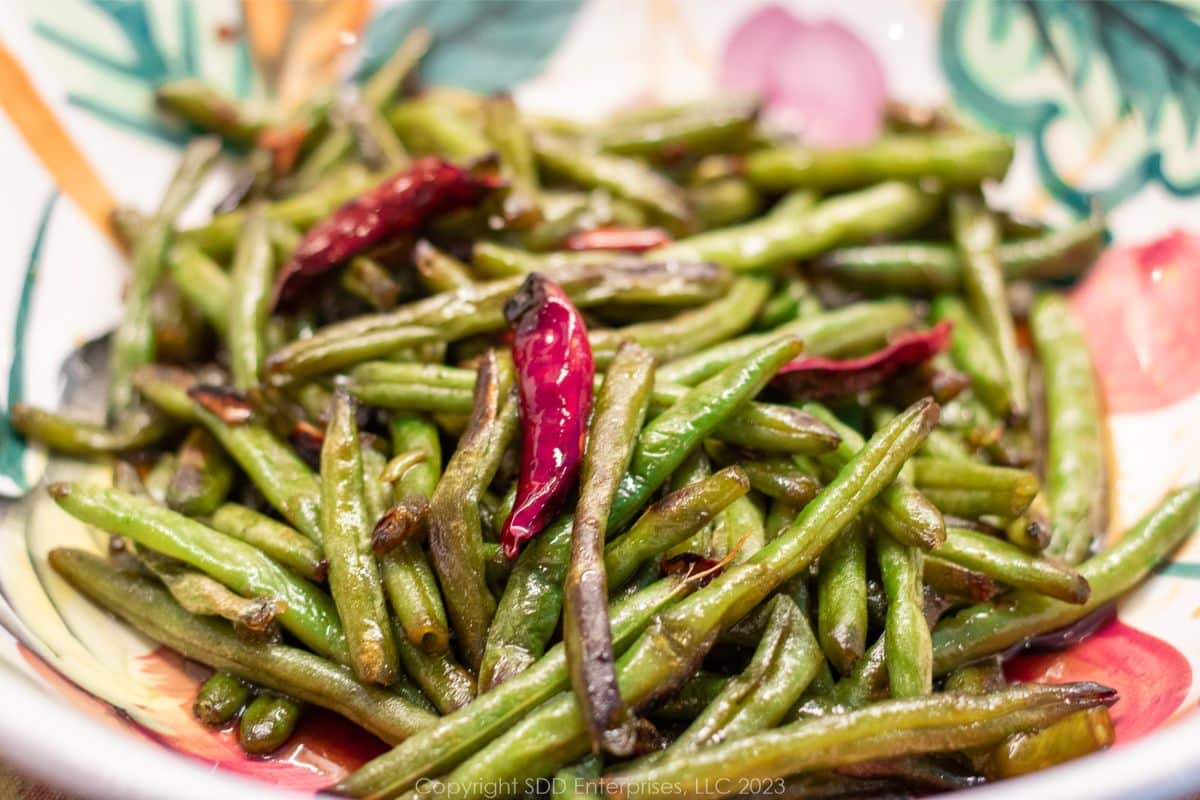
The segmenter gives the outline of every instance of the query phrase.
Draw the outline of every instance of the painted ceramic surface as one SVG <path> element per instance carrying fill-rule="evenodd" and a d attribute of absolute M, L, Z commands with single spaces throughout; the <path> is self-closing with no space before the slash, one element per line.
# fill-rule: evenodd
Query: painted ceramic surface
<path fill-rule="evenodd" d="M 591 116 L 640 103 L 702 97 L 723 89 L 756 91 L 767 99 L 769 120 L 821 143 L 868 140 L 879 128 L 884 97 L 927 103 L 951 101 L 980 123 L 1018 136 L 1018 160 L 997 199 L 1021 212 L 1060 223 L 1100 203 L 1110 214 L 1114 245 L 1073 293 L 1072 305 L 1087 327 L 1109 408 L 1114 482 L 1112 536 L 1132 522 L 1172 485 L 1200 477 L 1200 242 L 1186 230 L 1199 211 L 1200 151 L 1193 145 L 1200 122 L 1200 15 L 1176 3 L 1068 2 L 1030 4 L 993 0 L 880 2 L 696 3 L 674 0 L 370 3 L 340 0 L 313 13 L 292 49 L 282 47 L 290 12 L 281 0 L 251 0 L 243 37 L 234 0 L 12 0 L 0 13 L 0 233 L 0 399 L 57 405 L 63 389 L 62 363 L 78 346 L 114 327 L 126 267 L 104 220 L 114 201 L 151 206 L 171 171 L 182 133 L 154 116 L 149 93 L 163 78 L 201 76 L 242 97 L 297 97 L 305 85 L 367 74 L 398 40 L 418 23 L 432 29 L 438 44 L 422 69 L 425 81 L 483 91 L 510 90 L 531 110 Z M 43 555 L 55 545 L 101 548 L 99 536 L 57 510 L 37 487 L 45 478 L 107 477 L 106 467 L 47 459 L 15 437 L 0 414 L 0 495 L 26 498 L 0 505 L 1 658 L 10 669 L 0 686 L 16 692 L 20 675 L 121 735 L 152 740 L 225 770 L 311 793 L 378 752 L 381 744 L 328 714 L 308 712 L 302 731 L 281 755 L 268 761 L 246 759 L 229 732 L 208 732 L 191 719 L 190 704 L 205 671 L 155 646 L 83 601 L 48 569 Z M 1057 680 L 1095 678 L 1122 690 L 1114 716 L 1124 745 L 1194 710 L 1200 693 L 1200 536 L 1093 637 L 1069 652 L 1018 658 L 1009 667 L 1014 678 Z M 213 184 L 192 210 L 197 221 L 221 188 Z"/>

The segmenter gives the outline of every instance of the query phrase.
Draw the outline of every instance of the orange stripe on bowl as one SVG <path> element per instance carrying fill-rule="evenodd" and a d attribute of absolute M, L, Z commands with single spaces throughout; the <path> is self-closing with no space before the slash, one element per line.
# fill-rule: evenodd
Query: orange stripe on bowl
<path fill-rule="evenodd" d="M 9 50 L 0 43 L 0 107 L 53 178 L 60 191 L 72 199 L 98 229 L 120 247 L 120 242 L 111 224 L 110 215 L 116 204 L 113 196 L 32 82 L 23 66 Z"/>
<path fill-rule="evenodd" d="M 294 5 L 282 0 L 242 0 L 242 12 L 254 60 L 266 82 L 285 109 L 294 108 L 312 96 L 315 91 L 336 79 L 336 67 L 340 57 L 355 45 L 369 15 L 370 0 L 330 0 L 322 4 Z"/>

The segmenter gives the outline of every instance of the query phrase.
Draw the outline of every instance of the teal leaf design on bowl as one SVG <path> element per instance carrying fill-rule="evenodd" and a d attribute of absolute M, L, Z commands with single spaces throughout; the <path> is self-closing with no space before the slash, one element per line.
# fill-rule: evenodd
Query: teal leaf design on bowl
<path fill-rule="evenodd" d="M 503 91 L 539 74 L 546 60 L 566 33 L 580 6 L 580 0 L 493 0 L 489 3 L 470 0 L 411 0 L 384 10 L 372 20 L 364 37 L 360 75 L 368 75 L 382 64 L 408 32 L 419 26 L 425 26 L 433 36 L 433 46 L 421 65 L 420 76 L 424 83 L 457 87 L 482 92 Z"/>
<path fill-rule="evenodd" d="M 1112 209 L 1153 181 L 1180 196 L 1200 194 L 1200 161 L 1192 151 L 1200 124 L 1200 12 L 1166 0 L 1127 2 L 1116 0 L 959 0 L 944 7 L 939 36 L 940 61 L 957 105 L 991 127 L 1031 139 L 1036 167 L 1047 189 L 1064 204 L 1083 215 L 1094 203 Z"/>
<path fill-rule="evenodd" d="M 24 399 L 25 385 L 25 350 L 31 310 L 43 245 L 58 195 L 53 191 L 44 203 L 29 251 L 13 323 L 12 338 L 13 355 L 9 367 L 5 405 L 0 415 L 0 496 L 19 496 L 30 489 L 32 483 L 27 456 L 28 449 L 23 438 L 13 429 L 8 410 Z"/>
<path fill-rule="evenodd" d="M 180 145 L 187 139 L 186 131 L 154 112 L 153 91 L 163 81 L 188 77 L 200 77 L 242 98 L 254 90 L 249 47 L 244 39 L 230 44 L 218 43 L 213 31 L 218 20 L 237 20 L 237 6 L 234 2 L 203 3 L 187 0 L 26 0 L 34 35 L 48 45 L 47 54 L 67 89 L 67 103 L 117 127 L 167 144 Z"/>

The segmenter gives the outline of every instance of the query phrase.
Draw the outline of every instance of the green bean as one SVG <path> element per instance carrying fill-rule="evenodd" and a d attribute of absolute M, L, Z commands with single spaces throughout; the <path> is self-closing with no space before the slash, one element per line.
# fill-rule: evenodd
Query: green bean
<path fill-rule="evenodd" d="M 788 529 L 748 561 L 729 568 L 701 590 L 666 613 L 618 661 L 618 676 L 623 698 L 636 706 L 673 687 L 687 675 L 721 629 L 745 615 L 783 582 L 809 566 L 848 523 L 861 512 L 872 497 L 894 480 L 905 460 L 917 449 L 936 417 L 936 405 L 927 400 L 913 406 L 878 433 L 813 502 L 808 505 Z M 564 694 L 529 715 L 445 777 L 471 797 L 476 779 L 517 779 L 546 774 L 581 754 L 586 745 L 586 736 L 574 697 Z"/>
<path fill-rule="evenodd" d="M 400 662 L 404 669 L 426 696 L 430 698 L 440 714 L 448 714 L 470 703 L 476 697 L 474 677 L 445 650 L 439 653 L 432 653 L 411 642 L 401 627 L 397 623 L 394 637 Z"/>
<path fill-rule="evenodd" d="M 319 582 L 324 581 L 328 571 L 328 565 L 321 547 L 289 526 L 244 506 L 234 503 L 224 503 L 216 509 L 207 520 L 207 524 L 214 529 L 254 546 L 270 557 L 303 577 Z"/>
<path fill-rule="evenodd" d="M 249 147 L 255 144 L 258 137 L 270 124 L 266 116 L 249 106 L 223 94 L 209 84 L 196 79 L 180 79 L 162 83 L 155 89 L 154 100 L 158 107 L 200 130 L 216 134 L 232 144 L 242 147 Z"/>
<path fill-rule="evenodd" d="M 887 697 L 888 685 L 888 666 L 886 654 L 885 636 L 881 635 L 865 652 L 861 658 L 857 660 L 849 674 L 841 678 L 826 697 L 820 699 L 825 709 L 822 713 L 828 712 L 828 703 L 832 703 L 834 709 L 841 707 L 852 709 L 863 707 L 874 701 Z"/>
<path fill-rule="evenodd" d="M 950 187 L 973 187 L 985 180 L 1003 178 L 1012 157 L 1013 147 L 1010 139 L 989 133 L 969 132 L 951 132 L 942 134 L 887 135 L 864 145 L 841 149 L 789 148 L 770 148 L 746 156 L 745 175 L 756 185 L 769 191 L 803 188 L 823 190 L 854 188 L 882 181 L 934 178 L 942 185 Z"/>
<path fill-rule="evenodd" d="M 528 669 L 491 691 L 480 695 L 468 705 L 438 720 L 419 737 L 376 758 L 340 782 L 334 789 L 349 796 L 392 796 L 411 787 L 422 778 L 442 774 L 476 751 L 528 712 L 563 690 L 569 683 L 564 646 L 560 642 Z M 678 600 L 685 583 L 676 577 L 668 577 L 609 607 L 615 653 L 624 651 L 659 612 Z"/>
<path fill-rule="evenodd" d="M 1189 484 L 1171 492 L 1116 543 L 1081 564 L 1078 571 L 1092 588 L 1088 601 L 1082 604 L 1071 604 L 1026 591 L 1017 591 L 1003 605 L 971 607 L 940 623 L 933 633 L 935 674 L 942 674 L 962 664 L 1022 643 L 1036 634 L 1063 627 L 1085 616 L 1131 589 L 1147 576 L 1157 563 L 1166 557 L 1194 531 L 1200 512 L 1200 484 Z"/>
<path fill-rule="evenodd" d="M 415 72 L 418 64 L 430 47 L 431 39 L 429 31 L 423 27 L 418 27 L 410 31 L 387 59 L 363 82 L 361 91 L 364 104 L 373 109 L 380 109 L 387 105 L 401 89 L 406 80 Z"/>
<path fill-rule="evenodd" d="M 764 520 L 764 531 L 767 542 L 772 539 L 794 519 L 799 509 L 786 501 L 774 500 L 770 505 L 768 512 Z"/>
<path fill-rule="evenodd" d="M 706 229 L 721 228 L 737 224 L 752 218 L 761 210 L 763 202 L 761 196 L 748 181 L 736 176 L 729 176 L 701 184 L 688 190 L 688 201 L 698 219 Z"/>
<path fill-rule="evenodd" d="M 189 303 L 200 311 L 215 331 L 222 336 L 226 335 L 233 289 L 231 277 L 215 262 L 194 245 L 184 240 L 173 245 L 167 256 L 168 269 L 175 284 Z"/>
<path fill-rule="evenodd" d="M 608 611 L 604 545 L 607 523 L 618 486 L 633 456 L 634 444 L 644 421 L 653 382 L 653 356 L 631 341 L 618 347 L 595 403 L 579 480 L 579 497 L 572 522 L 571 547 L 563 595 L 563 634 L 572 686 L 585 714 L 594 751 L 630 756 L 637 737 L 617 688 Z"/>
<path fill-rule="evenodd" d="M 361 159 L 372 167 L 389 172 L 399 171 L 409 165 L 411 161 L 408 151 L 390 123 L 380 111 L 364 103 L 359 103 L 353 107 L 349 120 L 350 130 Z"/>
<path fill-rule="evenodd" d="M 139 544 L 186 563 L 244 595 L 268 597 L 283 601 L 287 606 L 278 617 L 279 622 L 312 649 L 337 661 L 344 661 L 347 655 L 345 638 L 333 604 L 318 588 L 285 570 L 254 547 L 216 531 L 153 502 L 115 489 L 77 483 L 57 483 L 50 487 L 51 495 L 57 504 L 74 517 L 111 533 L 128 537 Z"/>
<path fill-rule="evenodd" d="M 647 560 L 669 550 L 711 522 L 723 510 L 749 490 L 749 484 L 741 467 L 732 466 L 677 489 L 649 507 L 628 530 L 606 546 L 604 553 L 608 588 L 610 592 L 626 584 Z"/>
<path fill-rule="evenodd" d="M 366 362 L 352 370 L 351 392 L 364 402 L 384 408 L 409 411 L 468 413 L 471 407 L 471 391 L 476 375 L 470 370 L 439 365 Z M 770 452 L 799 453 L 817 453 L 836 447 L 837 437 L 832 430 L 806 413 L 786 406 L 752 402 L 746 404 L 714 432 L 713 436 L 730 444 Z M 685 395 L 690 387 L 657 380 L 652 397 L 652 409 L 656 412 L 664 411 Z"/>
<path fill-rule="evenodd" d="M 629 471 L 620 484 L 609 520 L 609 531 L 620 530 L 698 444 L 739 407 L 760 391 L 779 367 L 797 354 L 801 345 L 795 340 L 781 340 L 765 347 L 741 364 L 734 364 L 688 392 L 668 410 L 653 419 L 641 432 Z M 539 656 L 557 624 L 561 609 L 563 576 L 569 551 L 571 530 L 568 518 L 559 518 L 522 552 L 513 570 L 488 637 L 488 653 L 479 672 L 481 690 L 486 690 L 525 668 Z"/>
<path fill-rule="evenodd" d="M 10 421 L 14 429 L 23 436 L 43 444 L 53 450 L 79 456 L 97 456 L 140 449 L 155 444 L 176 428 L 173 421 L 158 414 L 137 410 L 127 413 L 110 428 L 35 407 L 25 403 L 14 403 L 11 409 Z"/>
<path fill-rule="evenodd" d="M 764 515 L 758 504 L 748 496 L 738 497 L 724 509 L 718 513 L 711 526 L 711 540 L 713 547 L 710 556 L 722 560 L 728 559 L 735 563 L 740 563 L 752 557 L 765 544 Z"/>
<path fill-rule="evenodd" d="M 167 489 L 166 499 L 168 507 L 190 516 L 205 515 L 213 512 L 224 500 L 233 482 L 233 467 L 215 439 L 203 429 L 197 428 L 190 432 L 182 444 L 176 466 Z"/>
<path fill-rule="evenodd" d="M 773 294 L 763 306 L 755 323 L 755 329 L 765 331 L 772 330 L 800 318 L 815 316 L 824 312 L 821 302 L 816 296 L 810 283 L 805 277 L 797 275 L 785 279 L 784 285 Z"/>
<path fill-rule="evenodd" d="M 795 321 L 771 332 L 745 335 L 665 365 L 659 371 L 659 380 L 677 384 L 692 385 L 710 376 L 731 364 L 743 359 L 769 342 L 779 338 L 798 337 L 804 341 L 806 354 L 834 357 L 871 349 L 896 331 L 909 325 L 914 319 L 912 307 L 904 301 L 879 301 L 855 304 L 837 310 Z"/>
<path fill-rule="evenodd" d="M 315 475 L 291 448 L 276 438 L 266 427 L 256 423 L 228 425 L 206 410 L 195 404 L 194 414 L 210 433 L 216 438 L 268 501 L 298 530 L 320 545 L 323 541 L 320 503 L 320 485 Z"/>
<path fill-rule="evenodd" d="M 229 352 L 230 367 L 235 388 L 244 391 L 258 384 L 260 371 L 265 357 L 264 332 L 269 308 L 274 266 L 268 234 L 267 222 L 261 206 L 257 205 L 249 209 L 237 243 L 233 260 L 231 293 L 227 296 L 232 302 L 229 308 L 226 341 Z"/>
<path fill-rule="evenodd" d="M 993 657 L 982 661 L 957 668 L 947 676 L 944 687 L 944 691 L 983 695 L 1006 688 L 1007 681 L 1004 675 L 1002 662 L 999 657 Z"/>
<path fill-rule="evenodd" d="M 1018 516 L 1029 506 L 1039 489 L 1038 480 L 1033 473 L 1015 468 L 991 466 L 968 461 L 949 461 L 922 457 L 913 460 L 914 483 L 944 512 L 964 518 L 993 514 L 1008 518 Z"/>
<path fill-rule="evenodd" d="M 597 800 L 600 794 L 599 785 L 596 781 L 603 769 L 603 761 L 599 756 L 589 755 L 574 764 L 559 770 L 553 778 L 550 793 L 550 800 Z"/>
<path fill-rule="evenodd" d="M 587 188 L 602 188 L 621 198 L 634 202 L 676 229 L 685 230 L 692 226 L 692 216 L 684 194 L 679 187 L 640 162 L 620 156 L 596 153 L 567 140 L 545 134 L 538 134 L 533 137 L 533 147 L 539 162 L 548 171 Z"/>
<path fill-rule="evenodd" d="M 202 684 L 193 706 L 193 715 L 203 724 L 209 727 L 221 727 L 238 715 L 246 705 L 251 696 L 251 686 L 226 671 L 218 671 Z"/>
<path fill-rule="evenodd" d="M 364 493 L 363 463 L 353 402 L 340 388 L 334 395 L 334 404 L 321 453 L 321 497 L 323 544 L 329 563 L 329 586 L 339 615 L 344 622 L 351 663 L 359 680 L 386 685 L 394 681 L 397 669 L 397 657 L 378 565 L 370 545 L 370 527 Z"/>
<path fill-rule="evenodd" d="M 652 704 L 647 711 L 648 716 L 663 720 L 691 722 L 700 716 L 717 698 L 731 679 L 725 676 L 700 669 L 674 692 L 667 697 Z"/>
<path fill-rule="evenodd" d="M 166 500 L 166 492 L 176 467 L 176 458 L 174 454 L 164 453 L 157 460 L 149 471 L 140 487 L 134 487 L 127 490 L 131 493 L 152 498 L 157 503 L 164 504 Z M 116 481 L 116 473 L 114 469 L 114 486 L 121 488 L 125 487 Z M 132 471 L 135 477 L 138 473 L 135 467 Z"/>
<path fill-rule="evenodd" d="M 366 256 L 353 257 L 339 275 L 339 285 L 345 292 L 359 299 L 376 311 L 386 311 L 395 307 L 403 288 L 392 276 L 385 267 L 376 260 Z"/>
<path fill-rule="evenodd" d="M 1072 603 L 1085 603 L 1089 593 L 1088 583 L 1079 573 L 1050 561 L 1034 557 L 1017 546 L 988 535 L 960 528 L 949 528 L 946 540 L 937 552 L 941 558 L 988 575 L 1005 584 Z"/>
<path fill-rule="evenodd" d="M 490 144 L 476 125 L 449 105 L 428 97 L 406 101 L 394 107 L 388 114 L 388 119 L 408 150 L 419 155 L 440 155 L 451 160 L 463 162 L 476 159 L 487 154 L 491 148 Z"/>
<path fill-rule="evenodd" d="M 77 589 L 105 608 L 113 611 L 145 635 L 190 658 L 266 688 L 332 710 L 388 742 L 396 743 L 437 722 L 435 717 L 397 694 L 356 682 L 350 671 L 304 650 L 280 644 L 242 642 L 224 622 L 197 617 L 181 609 L 164 590 L 146 578 L 118 571 L 93 554 L 67 549 L 55 549 L 48 555 L 51 566 Z"/>
<path fill-rule="evenodd" d="M 681 464 L 672 474 L 666 489 L 675 492 L 699 484 L 713 475 L 713 466 L 704 449 L 700 448 L 689 454 Z M 664 552 L 668 558 L 688 553 L 703 554 L 712 551 L 713 523 L 717 517 L 714 513 L 711 521 L 706 520 L 704 525 L 698 525 L 693 534 Z M 740 476 L 744 479 L 744 472 L 740 472 Z M 654 565 L 646 565 L 647 570 Z"/>
<path fill-rule="evenodd" d="M 418 279 L 424 288 L 431 293 L 446 292 L 469 287 L 475 284 L 466 266 L 451 256 L 439 250 L 426 240 L 422 239 L 416 245 L 412 254 Z"/>
<path fill-rule="evenodd" d="M 874 292 L 915 294 L 958 291 L 962 285 L 962 263 L 954 248 L 946 245 L 925 243 L 896 243 L 838 249 L 825 255 L 817 265 L 822 271 L 855 288 Z M 999 246 L 999 258 L 1006 281 L 1060 279 L 1074 277 L 1092 264 L 1104 246 L 1105 222 L 1098 214 L 1088 219 L 1034 238 L 1004 243 Z"/>
<path fill-rule="evenodd" d="M 164 362 L 179 363 L 195 361 L 206 356 L 209 340 L 203 316 L 183 295 L 169 274 L 163 274 L 152 292 L 150 300 L 150 317 L 157 359 Z"/>
<path fill-rule="evenodd" d="M 348 200 L 368 189 L 376 178 L 359 167 L 340 169 L 314 187 L 268 205 L 265 213 L 269 219 L 287 223 L 305 229 L 326 216 Z M 178 238 L 198 247 L 212 258 L 223 258 L 231 253 L 245 219 L 245 210 L 239 210 L 217 215 L 205 226 L 181 231 Z"/>
<path fill-rule="evenodd" d="M 772 215 L 737 226 L 695 235 L 651 251 L 646 257 L 666 259 L 712 261 L 736 271 L 751 271 L 777 266 L 785 262 L 810 258 L 834 247 L 885 234 L 900 235 L 919 226 L 931 217 L 937 206 L 935 195 L 908 184 L 889 181 L 870 188 L 824 200 L 807 213 L 793 217 L 786 215 Z"/>
<path fill-rule="evenodd" d="M 961 193 L 952 199 L 951 213 L 955 242 L 963 262 L 963 288 L 968 304 L 988 338 L 1002 366 L 1010 400 L 1007 411 L 1019 418 L 1028 413 L 1029 403 L 1026 369 L 1016 338 L 1015 327 L 1005 288 L 1003 272 L 999 260 L 999 226 L 978 197 Z"/>
<path fill-rule="evenodd" d="M 865 651 L 868 625 L 867 602 L 867 540 L 862 524 L 855 524 L 835 540 L 820 557 L 817 587 L 817 634 L 824 654 L 840 674 L 847 674 Z"/>
<path fill-rule="evenodd" d="M 898 544 L 887 535 L 877 537 L 876 548 L 880 570 L 888 602 L 886 623 L 884 633 L 890 691 L 893 698 L 901 699 L 930 694 L 932 687 L 932 652 L 930 634 L 922 609 L 922 551 L 918 548 Z"/>
<path fill-rule="evenodd" d="M 147 548 L 137 550 L 137 556 L 142 565 L 160 579 L 175 600 L 185 609 L 191 613 L 203 616 L 217 616 L 230 621 L 239 635 L 251 640 L 276 638 L 278 632 L 272 624 L 283 609 L 283 602 L 272 597 L 244 598 L 226 588 L 223 584 L 203 573 L 190 569 L 179 562 Z"/>
<path fill-rule="evenodd" d="M 199 383 L 197 377 L 184 371 L 152 365 L 135 372 L 134 381 L 138 390 L 165 413 L 182 420 L 201 423 L 212 433 L 265 497 L 295 527 L 319 545 L 321 538 L 319 500 L 320 490 L 316 477 L 292 449 L 275 438 L 266 427 L 252 422 L 229 426 L 188 397 L 188 390 Z"/>
<path fill-rule="evenodd" d="M 721 691 L 674 743 L 653 757 L 653 762 L 682 757 L 725 741 L 732 741 L 776 726 L 815 677 L 822 662 L 822 653 L 807 620 L 793 600 L 785 595 L 778 595 L 766 605 L 771 610 L 767 626 L 751 660 L 745 671 L 725 683 Z"/>
<path fill-rule="evenodd" d="M 635 342 L 649 350 L 659 362 L 671 361 L 726 340 L 748 328 L 769 293 L 769 283 L 761 278 L 744 277 L 736 280 L 725 296 L 697 309 L 684 311 L 671 318 L 634 324 L 610 330 L 597 330 L 589 333 L 589 339 L 598 368 L 606 365 L 621 342 L 627 340 Z"/>
<path fill-rule="evenodd" d="M 993 414 L 1004 416 L 1011 405 L 1011 390 L 1004 370 L 996 351 L 967 308 L 965 303 L 956 296 L 940 295 L 935 297 L 931 306 L 932 317 L 936 321 L 949 320 L 953 325 L 950 344 L 950 353 L 955 365 L 970 377 L 973 390 Z"/>
<path fill-rule="evenodd" d="M 484 131 L 500 157 L 500 165 L 505 176 L 527 201 L 531 201 L 538 190 L 538 167 L 534 161 L 533 144 L 529 142 L 529 136 L 521 122 L 521 115 L 511 97 L 507 95 L 493 96 L 484 101 Z"/>
<path fill-rule="evenodd" d="M 522 283 L 522 276 L 494 281 L 436 295 L 386 313 L 367 315 L 330 325 L 307 339 L 297 341 L 271 355 L 266 366 L 270 377 L 280 383 L 386 355 L 400 347 L 431 339 L 454 339 L 504 328 L 503 305 Z M 730 276 L 712 265 L 626 263 L 574 265 L 549 273 L 576 305 L 583 308 L 612 301 L 691 305 L 715 297 L 728 288 Z"/>
<path fill-rule="evenodd" d="M 724 152 L 745 142 L 753 131 L 758 112 L 758 101 L 745 97 L 732 97 L 715 102 L 706 102 L 671 108 L 672 113 L 653 119 L 631 119 L 611 121 L 596 132 L 596 139 L 604 150 L 617 154 L 652 159 L 660 159 L 684 152 L 692 156 L 713 152 Z"/>
<path fill-rule="evenodd" d="M 1043 374 L 1047 413 L 1046 495 L 1050 508 L 1051 541 L 1048 552 L 1074 564 L 1085 558 L 1103 529 L 1105 514 L 1105 461 L 1099 396 L 1085 339 L 1066 302 L 1045 293 L 1037 298 L 1030 317 L 1030 326 Z"/>
<path fill-rule="evenodd" d="M 924 564 L 924 580 L 929 587 L 945 596 L 973 603 L 985 602 L 995 596 L 1000 590 L 994 579 L 987 575 L 952 562 L 934 554 L 927 554 Z"/>
<path fill-rule="evenodd" d="M 1008 541 L 1029 553 L 1038 554 L 1046 550 L 1050 542 L 1051 532 L 1049 521 L 1049 512 L 1044 493 L 1038 493 L 1024 514 L 1009 521 L 1004 527 L 1004 534 Z"/>
<path fill-rule="evenodd" d="M 921 491 L 941 512 L 963 519 L 977 519 L 984 516 L 995 515 L 1008 517 L 1021 514 L 1032 498 L 1032 494 L 1018 494 L 1008 488 L 1000 488 L 995 490 L 974 488 L 940 488 L 922 487 Z"/>
<path fill-rule="evenodd" d="M 937 548 L 945 538 L 945 523 L 939 510 L 906 479 L 901 478 L 895 484 L 884 489 L 872 505 L 869 516 L 898 542 L 928 550 Z M 813 403 L 803 405 L 806 411 L 835 430 L 842 442 L 835 451 L 816 457 L 825 475 L 831 475 L 863 447 L 863 439 L 856 431 L 843 423 L 822 406 Z"/>
<path fill-rule="evenodd" d="M 796 507 L 801 507 L 814 497 L 820 489 L 816 480 L 802 472 L 787 460 L 781 458 L 768 460 L 745 460 L 740 463 L 753 489 L 770 498 L 783 500 Z"/>
<path fill-rule="evenodd" d="M 288 193 L 294 194 L 312 188 L 333 174 L 339 169 L 349 165 L 354 154 L 354 136 L 350 129 L 346 104 L 339 104 L 331 108 L 324 125 L 324 135 L 316 140 L 312 147 L 305 153 L 299 166 L 287 179 L 285 185 Z"/>
<path fill-rule="evenodd" d="M 133 372 L 139 367 L 154 361 L 155 347 L 150 317 L 150 297 L 162 274 L 175 220 L 193 195 L 219 154 L 220 144 L 216 139 L 203 138 L 194 140 L 187 148 L 155 214 L 141 234 L 134 249 L 131 277 L 125 296 L 125 311 L 113 337 L 109 365 L 109 414 L 114 420 L 131 408 L 135 398 L 131 381 Z"/>
<path fill-rule="evenodd" d="M 612 254 L 588 251 L 572 252 L 537 253 L 491 241 L 483 240 L 473 244 L 471 261 L 475 272 L 493 279 L 500 279 L 521 276 L 554 268 L 562 269 L 566 267 L 600 263 L 612 259 Z"/>
<path fill-rule="evenodd" d="M 666 761 L 648 768 L 610 777 L 607 784 L 612 794 L 623 798 L 647 785 L 682 786 L 681 797 L 716 797 L 734 793 L 741 780 L 769 778 L 883 758 L 957 750 L 995 743 L 1016 732 L 1047 726 L 1078 710 L 1113 703 L 1115 691 L 1089 682 L 1054 686 L 1025 685 L 983 696 L 943 695 L 890 701 L 845 714 L 807 720 L 712 747 L 683 759 Z"/>
<path fill-rule="evenodd" d="M 1000 780 L 1048 768 L 1110 747 L 1116 739 L 1113 723 L 1107 708 L 1101 707 L 1077 712 L 1050 726 L 1034 731 L 1017 732 L 995 747 L 989 755 L 986 768 L 989 778 Z"/>
<path fill-rule="evenodd" d="M 279 749 L 290 739 L 299 721 L 302 710 L 302 705 L 284 696 L 269 694 L 259 694 L 244 710 L 239 723 L 239 743 L 245 752 L 254 755 L 266 755 Z"/>
<path fill-rule="evenodd" d="M 333 371 L 368 359 L 381 357 L 410 347 L 443 340 L 442 332 L 435 328 L 424 326 L 404 326 L 371 331 L 350 339 L 328 341 L 320 338 L 319 333 L 309 338 L 292 342 L 270 356 L 266 365 L 267 381 L 276 385 L 284 385 Z"/>
<path fill-rule="evenodd" d="M 489 352 L 478 372 L 475 393 L 475 407 L 468 425 L 431 499 L 429 537 L 432 562 L 441 584 L 450 621 L 457 635 L 467 663 L 478 672 L 490 623 L 496 610 L 496 602 L 486 584 L 478 500 L 494 473 L 498 462 L 494 440 L 511 438 L 516 426 L 517 404 L 510 387 L 510 375 L 503 373 L 493 350 Z"/>
<path fill-rule="evenodd" d="M 419 542 L 408 540 L 380 558 L 385 588 L 399 624 L 411 643 L 432 654 L 445 653 L 449 642 L 449 627 L 441 594 L 433 571 Z M 391 418 L 389 425 L 394 451 L 422 453 L 426 457 L 406 471 L 394 485 L 394 495 L 401 500 L 409 497 L 430 498 L 435 492 L 441 473 L 441 447 L 436 427 L 428 419 L 415 415 L 396 415 Z"/>

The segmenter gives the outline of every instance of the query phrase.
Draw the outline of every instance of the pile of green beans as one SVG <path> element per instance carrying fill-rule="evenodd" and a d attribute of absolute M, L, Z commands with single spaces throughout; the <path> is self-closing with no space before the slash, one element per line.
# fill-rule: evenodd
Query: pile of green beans
<path fill-rule="evenodd" d="M 69 548 L 51 551 L 49 564 L 75 588 L 146 635 L 215 670 L 195 697 L 195 717 L 214 728 L 236 723 L 242 748 L 258 756 L 282 747 L 309 705 L 334 710 L 395 746 L 330 789 L 347 797 L 488 797 L 533 778 L 561 777 L 573 794 L 656 792 L 715 798 L 758 785 L 765 793 L 930 792 L 1007 778 L 1110 746 L 1114 690 L 1094 684 L 1008 685 L 1001 664 L 1030 639 L 1085 619 L 1130 591 L 1191 534 L 1200 515 L 1200 485 L 1179 486 L 1106 550 L 1104 417 L 1084 335 L 1054 283 L 1080 275 L 1103 246 L 1103 218 L 1020 233 L 984 201 L 981 185 L 1004 178 L 1013 150 L 1006 138 L 961 128 L 901 129 L 854 148 L 815 150 L 767 136 L 749 97 L 629 112 L 592 125 L 523 114 L 510 98 L 434 91 L 413 95 L 409 78 L 431 40 L 417 31 L 345 107 L 321 98 L 286 116 L 242 105 L 193 80 L 160 87 L 160 109 L 223 141 L 247 178 L 206 225 L 176 231 L 176 219 L 217 156 L 214 138 L 195 140 L 154 215 L 121 210 L 133 253 L 127 313 L 114 339 L 110 415 L 104 424 L 21 405 L 11 415 L 21 434 L 69 457 L 114 460 L 114 485 L 54 484 L 49 495 L 66 512 L 112 537 L 109 558 Z M 503 533 L 518 496 L 531 422 L 521 359 L 512 360 L 505 307 L 534 271 L 556 283 L 587 325 L 589 402 L 576 480 L 515 557 Z M 418 157 L 433 156 L 501 178 L 477 203 L 363 246 L 279 304 L 271 288 L 320 220 Z M 951 325 L 946 351 L 887 375 L 856 372 L 900 335 L 911 340 L 943 320 Z M 808 367 L 814 357 L 829 382 L 806 394 L 775 375 Z M 261 144 L 285 130 L 298 137 L 291 162 Z M 1033 285 L 1033 304 L 1009 305 L 1012 284 Z M 155 303 L 188 323 L 155 322 Z M 1045 423 L 1044 453 L 1030 419 Z M 655 722 L 661 747 L 643 747 Z"/>

